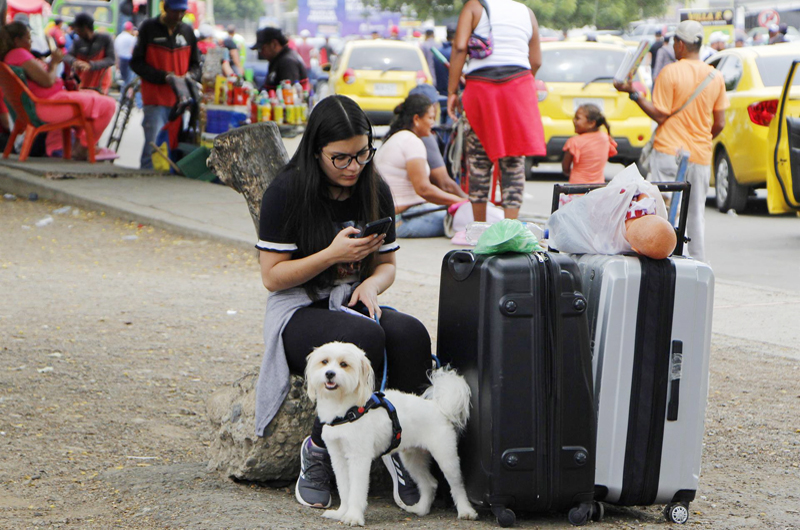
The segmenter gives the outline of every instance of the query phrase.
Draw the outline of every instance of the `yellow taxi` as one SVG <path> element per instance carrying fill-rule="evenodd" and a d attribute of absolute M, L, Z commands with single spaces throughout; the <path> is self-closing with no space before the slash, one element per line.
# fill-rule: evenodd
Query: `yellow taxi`
<path fill-rule="evenodd" d="M 384 125 L 391 122 L 394 108 L 406 98 L 410 90 L 420 84 L 432 84 L 432 77 L 423 53 L 417 43 L 389 40 L 377 39 L 348 41 L 329 73 L 329 85 L 330 93 L 348 96 L 357 102 L 375 125 Z"/>
<path fill-rule="evenodd" d="M 800 87 L 800 59 L 793 59 L 779 98 L 776 116 L 770 125 L 768 141 L 770 147 L 769 160 L 767 166 L 767 205 L 770 213 L 796 212 L 800 216 Z"/>
<path fill-rule="evenodd" d="M 778 123 L 775 119 L 783 86 L 793 60 L 800 57 L 800 43 L 788 43 L 775 45 L 724 49 L 708 59 L 707 63 L 715 67 L 724 78 L 727 94 L 731 104 L 727 111 L 724 130 L 713 140 L 712 182 L 716 190 L 716 203 L 719 210 L 724 212 L 732 209 L 739 213 L 746 209 L 748 197 L 753 189 L 765 187 L 769 172 L 774 175 L 773 159 Z M 797 116 L 800 109 L 800 100 L 791 97 L 787 99 L 786 114 Z M 793 86 L 800 86 L 800 76 L 795 76 Z M 782 139 L 786 141 L 785 123 Z M 788 160 L 788 147 L 784 158 Z"/>
<path fill-rule="evenodd" d="M 611 133 L 618 145 L 618 155 L 611 160 L 628 164 L 637 160 L 642 148 L 651 136 L 651 120 L 627 94 L 619 92 L 613 87 L 613 77 L 628 52 L 625 46 L 613 43 L 563 41 L 541 43 L 542 66 L 537 73 L 536 78 L 539 106 L 547 148 L 546 161 L 560 161 L 563 157 L 563 146 L 569 138 L 575 135 L 572 119 L 576 110 L 580 105 L 589 103 L 598 106 L 604 114 L 611 128 Z M 634 87 L 647 98 L 647 90 L 638 73 L 634 80 Z"/>

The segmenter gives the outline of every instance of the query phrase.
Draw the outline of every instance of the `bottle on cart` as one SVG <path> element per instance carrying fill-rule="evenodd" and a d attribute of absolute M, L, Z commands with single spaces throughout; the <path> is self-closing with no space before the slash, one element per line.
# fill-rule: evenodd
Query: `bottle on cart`
<path fill-rule="evenodd" d="M 262 90 L 258 97 L 259 121 L 264 122 L 271 120 L 272 109 L 268 95 L 267 90 Z"/>
<path fill-rule="evenodd" d="M 276 91 L 277 96 L 272 99 L 272 118 L 276 123 L 280 125 L 284 122 L 284 112 L 285 108 L 282 96 L 282 92 L 280 89 Z"/>
<path fill-rule="evenodd" d="M 259 102 L 258 97 L 258 92 L 252 89 L 249 93 L 249 97 L 250 115 L 251 123 L 257 123 L 261 121 Z"/>
<path fill-rule="evenodd" d="M 227 105 L 229 97 L 229 88 L 227 82 L 222 82 L 220 88 L 219 95 L 218 104 L 223 105 Z"/>
<path fill-rule="evenodd" d="M 284 84 L 284 100 L 287 105 L 295 105 L 295 96 L 293 88 L 290 81 L 286 80 Z"/>

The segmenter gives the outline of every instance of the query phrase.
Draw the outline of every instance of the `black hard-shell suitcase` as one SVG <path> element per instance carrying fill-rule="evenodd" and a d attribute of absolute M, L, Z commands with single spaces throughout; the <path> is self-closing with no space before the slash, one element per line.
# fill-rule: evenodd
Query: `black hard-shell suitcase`
<path fill-rule="evenodd" d="M 444 257 L 441 279 L 437 352 L 442 361 L 456 367 L 468 382 L 472 391 L 471 416 L 460 448 L 468 498 L 479 507 L 491 509 L 502 527 L 515 524 L 514 510 L 534 512 L 569 510 L 570 523 L 581 524 L 601 514 L 593 502 L 595 469 L 595 415 L 593 399 L 591 361 L 586 314 L 586 300 L 580 292 L 578 267 L 570 257 L 548 253 L 488 255 L 476 255 L 468 251 L 452 251 Z"/>

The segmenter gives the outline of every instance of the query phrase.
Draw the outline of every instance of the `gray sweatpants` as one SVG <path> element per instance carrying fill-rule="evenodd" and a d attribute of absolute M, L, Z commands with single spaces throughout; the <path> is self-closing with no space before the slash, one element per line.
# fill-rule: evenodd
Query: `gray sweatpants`
<path fill-rule="evenodd" d="M 706 197 L 709 189 L 710 173 L 710 165 L 702 165 L 689 162 L 684 180 L 691 184 L 691 191 L 687 219 L 686 234 L 691 240 L 688 245 L 688 255 L 699 261 L 706 261 L 704 240 L 705 228 L 704 216 Z M 647 179 L 652 182 L 670 182 L 675 181 L 678 167 L 675 156 L 654 150 L 651 154 L 650 174 Z"/>

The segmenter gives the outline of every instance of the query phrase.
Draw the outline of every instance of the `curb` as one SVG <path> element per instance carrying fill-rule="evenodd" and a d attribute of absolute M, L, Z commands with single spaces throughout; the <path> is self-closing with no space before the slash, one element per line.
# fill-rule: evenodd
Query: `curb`
<path fill-rule="evenodd" d="M 56 182 L 60 183 L 65 181 L 50 181 L 23 171 L 3 166 L 0 176 L 0 188 L 19 197 L 26 197 L 32 192 L 37 193 L 39 198 L 70 205 L 87 210 L 101 211 L 124 220 L 136 222 L 171 231 L 180 235 L 213 240 L 249 249 L 254 249 L 255 234 L 250 239 L 245 239 L 239 234 L 184 218 L 176 219 L 174 215 L 163 210 L 140 205 L 134 208 L 128 203 L 117 201 L 100 200 L 88 198 L 82 195 L 63 190 Z"/>

